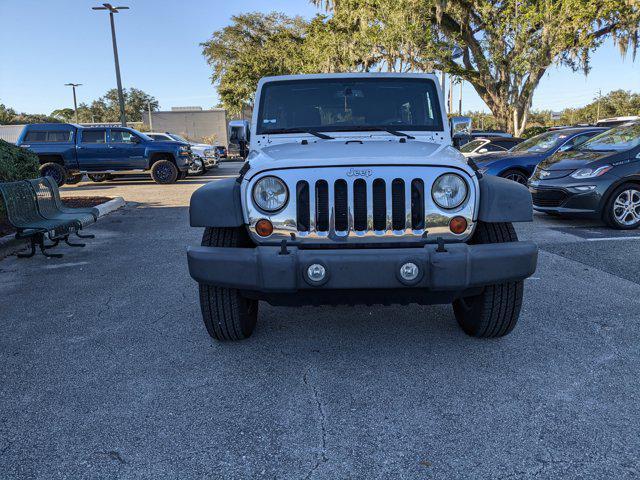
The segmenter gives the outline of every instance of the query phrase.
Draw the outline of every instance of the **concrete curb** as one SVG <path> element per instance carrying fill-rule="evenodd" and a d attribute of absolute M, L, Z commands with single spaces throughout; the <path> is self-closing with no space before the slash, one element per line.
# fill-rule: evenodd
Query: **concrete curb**
<path fill-rule="evenodd" d="M 95 207 L 99 212 L 99 217 L 102 217 L 126 205 L 123 197 L 116 197 L 104 203 L 100 204 Z"/>
<path fill-rule="evenodd" d="M 23 239 L 16 239 L 13 234 L 0 237 L 0 259 L 13 254 L 27 247 L 30 241 Z M 116 197 L 104 203 L 100 204 L 95 207 L 99 212 L 99 218 L 100 218 L 124 206 L 126 201 L 121 197 Z"/>

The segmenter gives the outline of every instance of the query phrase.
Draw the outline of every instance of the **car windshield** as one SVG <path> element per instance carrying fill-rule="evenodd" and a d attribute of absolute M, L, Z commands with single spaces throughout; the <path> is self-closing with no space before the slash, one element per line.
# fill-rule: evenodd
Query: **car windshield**
<path fill-rule="evenodd" d="M 569 137 L 568 133 L 559 130 L 559 131 L 546 132 L 526 140 L 511 148 L 510 152 L 546 153 L 562 143 Z"/>
<path fill-rule="evenodd" d="M 173 134 L 167 134 L 176 141 L 180 142 L 189 143 L 189 141 L 179 135 Z"/>
<path fill-rule="evenodd" d="M 460 151 L 464 153 L 469 153 L 474 151 L 479 147 L 483 145 L 487 141 L 483 140 L 473 140 L 464 145 L 460 148 Z"/>
<path fill-rule="evenodd" d="M 630 149 L 640 145 L 640 122 L 624 125 L 613 128 L 593 137 L 578 147 L 579 150 L 598 151 L 622 151 Z"/>
<path fill-rule="evenodd" d="M 260 95 L 257 134 L 296 133 L 303 131 L 325 132 L 378 130 L 443 131 L 443 122 L 435 84 L 432 80 L 420 78 L 397 78 L 371 77 L 373 78 L 309 79 L 271 82 L 265 83 Z"/>

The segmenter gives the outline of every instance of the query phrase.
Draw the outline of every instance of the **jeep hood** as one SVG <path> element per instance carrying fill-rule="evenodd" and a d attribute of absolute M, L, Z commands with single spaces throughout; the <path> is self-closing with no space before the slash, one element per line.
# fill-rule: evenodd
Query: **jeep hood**
<path fill-rule="evenodd" d="M 440 144 L 410 140 L 403 142 L 395 138 L 390 140 L 359 140 L 355 141 L 335 140 L 322 140 L 308 144 L 296 143 L 279 144 L 252 151 L 248 158 L 250 168 L 248 176 L 265 170 L 287 168 L 321 167 L 363 165 L 425 165 L 452 166 L 463 169 L 473 175 L 462 154 L 452 147 Z"/>

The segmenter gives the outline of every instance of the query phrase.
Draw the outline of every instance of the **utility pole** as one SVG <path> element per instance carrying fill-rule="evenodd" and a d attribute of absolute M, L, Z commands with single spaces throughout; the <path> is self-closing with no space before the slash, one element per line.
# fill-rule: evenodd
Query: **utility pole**
<path fill-rule="evenodd" d="M 78 87 L 82 85 L 82 84 L 67 83 L 65 86 L 71 86 L 73 90 L 74 111 L 75 113 L 75 124 L 79 123 L 78 118 L 77 102 L 76 95 L 76 87 Z"/>
<path fill-rule="evenodd" d="M 121 125 L 126 127 L 126 121 L 124 99 L 121 79 L 117 46 L 115 30 L 114 14 L 119 12 L 119 10 L 125 10 L 130 8 L 126 6 L 113 7 L 110 3 L 103 3 L 103 7 L 92 7 L 93 10 L 107 10 L 109 11 L 114 57 L 118 93 L 120 110 L 120 115 Z"/>
<path fill-rule="evenodd" d="M 448 111 L 451 115 L 453 112 L 453 79 L 452 75 L 449 75 L 449 81 L 448 102 Z"/>
<path fill-rule="evenodd" d="M 463 80 L 461 77 L 459 80 L 460 85 L 459 94 L 460 94 L 459 99 L 459 116 L 462 116 L 462 110 L 463 84 Z"/>
<path fill-rule="evenodd" d="M 596 123 L 599 121 L 600 111 L 601 90 L 601 89 L 598 90 L 597 104 L 597 108 Z"/>

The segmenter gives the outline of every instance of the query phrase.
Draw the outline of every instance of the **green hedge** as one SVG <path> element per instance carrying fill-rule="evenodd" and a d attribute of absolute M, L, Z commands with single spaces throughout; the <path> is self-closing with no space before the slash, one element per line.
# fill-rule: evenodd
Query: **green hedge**
<path fill-rule="evenodd" d="M 0 139 L 0 182 L 6 182 L 25 179 L 35 178 L 39 176 L 39 161 L 37 155 L 30 151 L 16 146 Z M 3 203 L 0 199 L 0 221 L 4 219 L 4 208 Z"/>

